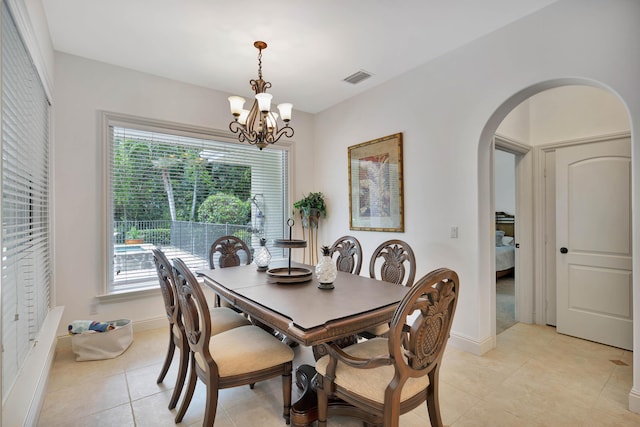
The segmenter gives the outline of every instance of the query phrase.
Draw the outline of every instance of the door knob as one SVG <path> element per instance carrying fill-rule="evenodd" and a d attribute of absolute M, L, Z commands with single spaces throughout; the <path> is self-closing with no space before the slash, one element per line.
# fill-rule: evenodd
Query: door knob
<path fill-rule="evenodd" d="M 561 247 L 560 250 L 561 253 L 564 254 L 568 253 L 568 249 L 565 247 Z"/>

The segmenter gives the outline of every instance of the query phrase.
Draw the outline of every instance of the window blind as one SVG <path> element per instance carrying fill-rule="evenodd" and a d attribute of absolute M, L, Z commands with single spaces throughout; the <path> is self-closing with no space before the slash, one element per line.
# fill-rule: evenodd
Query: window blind
<path fill-rule="evenodd" d="M 1 203 L 2 215 L 2 256 L 1 260 L 2 306 L 2 394 L 5 398 L 16 379 L 17 374 L 40 329 L 49 309 L 49 293 L 51 278 L 50 240 L 49 169 L 49 104 L 41 81 L 7 7 L 3 1 L 2 8 L 2 197 Z"/>
<path fill-rule="evenodd" d="M 137 127 L 132 122 L 129 126 L 109 125 L 109 174 L 111 223 L 108 229 L 109 252 L 113 264 L 109 266 L 108 293 L 115 293 L 158 286 L 151 249 L 160 248 L 170 260 L 179 257 L 193 270 L 208 268 L 208 251 L 214 240 L 224 235 L 234 235 L 244 240 L 250 248 L 257 248 L 261 237 L 267 238 L 269 249 L 277 256 L 278 252 L 271 244 L 274 238 L 282 238 L 287 212 L 288 154 L 286 150 L 259 150 L 252 146 L 189 136 L 165 129 L 155 131 L 147 126 Z"/>

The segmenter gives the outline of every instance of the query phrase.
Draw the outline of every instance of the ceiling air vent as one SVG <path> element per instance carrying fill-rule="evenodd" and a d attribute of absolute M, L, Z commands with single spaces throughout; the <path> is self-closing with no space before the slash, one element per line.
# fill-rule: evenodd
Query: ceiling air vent
<path fill-rule="evenodd" d="M 372 76 L 372 74 L 362 70 L 361 70 L 343 79 L 343 81 L 353 84 L 357 84 L 366 79 Z"/>

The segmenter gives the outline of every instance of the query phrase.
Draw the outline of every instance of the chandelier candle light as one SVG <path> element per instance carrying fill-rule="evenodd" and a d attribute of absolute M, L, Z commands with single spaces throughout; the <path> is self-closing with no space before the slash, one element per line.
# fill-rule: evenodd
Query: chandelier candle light
<path fill-rule="evenodd" d="M 271 87 L 271 83 L 262 80 L 262 50 L 267 48 L 267 44 L 262 41 L 255 41 L 254 46 L 259 50 L 258 59 L 258 80 L 250 80 L 251 87 L 255 93 L 255 99 L 250 110 L 244 109 L 245 99 L 239 96 L 232 96 L 228 98 L 231 111 L 235 119 L 230 123 L 229 127 L 232 132 L 238 134 L 239 141 L 255 145 L 261 150 L 269 144 L 274 144 L 284 135 L 288 138 L 293 137 L 294 131 L 289 125 L 292 113 L 292 103 L 281 103 L 277 107 L 281 115 L 270 111 L 272 95 L 265 91 Z M 278 127 L 278 116 L 284 123 L 284 127 Z"/>

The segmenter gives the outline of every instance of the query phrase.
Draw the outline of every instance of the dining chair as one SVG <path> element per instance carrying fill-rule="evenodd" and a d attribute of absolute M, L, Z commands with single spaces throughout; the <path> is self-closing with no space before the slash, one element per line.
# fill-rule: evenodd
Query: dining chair
<path fill-rule="evenodd" d="M 395 311 L 391 322 L 390 332 L 387 338 L 377 337 L 342 349 L 334 343 L 323 343 L 326 354 L 316 362 L 318 411 L 318 427 L 326 427 L 328 413 L 328 399 L 338 398 L 354 407 L 349 409 L 341 408 L 340 415 L 348 414 L 360 418 L 366 426 L 399 427 L 399 416 L 426 402 L 431 426 L 443 426 L 439 403 L 439 370 L 456 309 L 459 292 L 459 280 L 457 274 L 450 269 L 442 268 L 433 271 L 418 280 L 401 301 Z"/>
<path fill-rule="evenodd" d="M 225 235 L 215 240 L 210 248 L 208 257 L 210 269 L 216 269 L 216 261 L 219 268 L 232 267 L 241 265 L 244 260 L 244 264 L 249 265 L 252 261 L 251 251 L 246 243 L 241 239 L 232 235 Z M 233 307 L 230 303 L 221 300 L 220 296 L 216 293 L 215 305 L 220 306 Z"/>
<path fill-rule="evenodd" d="M 415 279 L 416 269 L 416 262 L 414 253 L 410 245 L 404 241 L 396 239 L 391 239 L 380 244 L 374 251 L 370 260 L 369 269 L 370 277 L 392 283 L 411 287 Z"/>
<path fill-rule="evenodd" d="M 171 364 L 176 348 L 179 352 L 179 358 L 178 372 L 174 389 L 169 404 L 169 409 L 175 408 L 181 392 L 183 388 L 187 373 L 189 348 L 184 331 L 178 324 L 177 319 L 180 313 L 172 267 L 165 255 L 160 249 L 152 249 L 156 269 L 164 302 L 167 318 L 169 322 L 169 340 L 168 349 L 162 369 L 157 379 L 157 383 L 163 382 Z M 210 311 L 213 326 L 211 333 L 216 334 L 233 328 L 251 324 L 245 317 L 228 308 L 218 307 Z"/>
<path fill-rule="evenodd" d="M 360 273 L 362 262 L 362 248 L 360 242 L 353 236 L 346 235 L 341 237 L 334 242 L 330 248 L 330 256 L 333 257 L 335 253 L 339 253 L 336 259 L 336 264 L 338 271 L 359 275 Z"/>
<path fill-rule="evenodd" d="M 414 253 L 410 245 L 404 241 L 396 239 L 391 239 L 380 244 L 374 251 L 370 260 L 369 271 L 370 277 L 376 279 L 405 286 L 412 286 L 414 281 L 416 268 L 416 262 Z M 359 335 L 365 338 L 370 338 L 384 335 L 389 329 L 389 324 L 382 324 L 361 333 Z"/>
<path fill-rule="evenodd" d="M 210 269 L 216 269 L 216 259 L 219 268 L 233 267 L 241 265 L 243 262 L 247 265 L 251 264 L 252 260 L 252 256 L 248 245 L 241 239 L 232 235 L 226 235 L 217 239 L 212 245 L 209 252 L 209 263 Z M 294 347 L 297 343 L 287 339 L 287 337 L 275 331 L 271 328 L 256 319 L 251 318 L 251 322 L 273 335 L 275 335 L 282 341 Z M 239 313 L 242 311 L 216 294 L 215 303 L 215 307 L 228 307 Z"/>
<path fill-rule="evenodd" d="M 176 424 L 181 422 L 191 401 L 198 379 L 202 381 L 206 388 L 206 404 L 203 425 L 207 427 L 213 426 L 216 414 L 219 390 L 253 383 L 282 375 L 283 416 L 288 425 L 290 420 L 293 350 L 259 327 L 252 325 L 242 326 L 214 335 L 210 334 L 214 321 L 208 314 L 209 310 L 207 302 L 199 283 L 181 259 L 173 259 L 173 269 L 181 315 L 177 320 L 179 327 L 184 328 L 191 352 L 189 356 L 190 373 L 186 392 L 175 420 Z"/>

